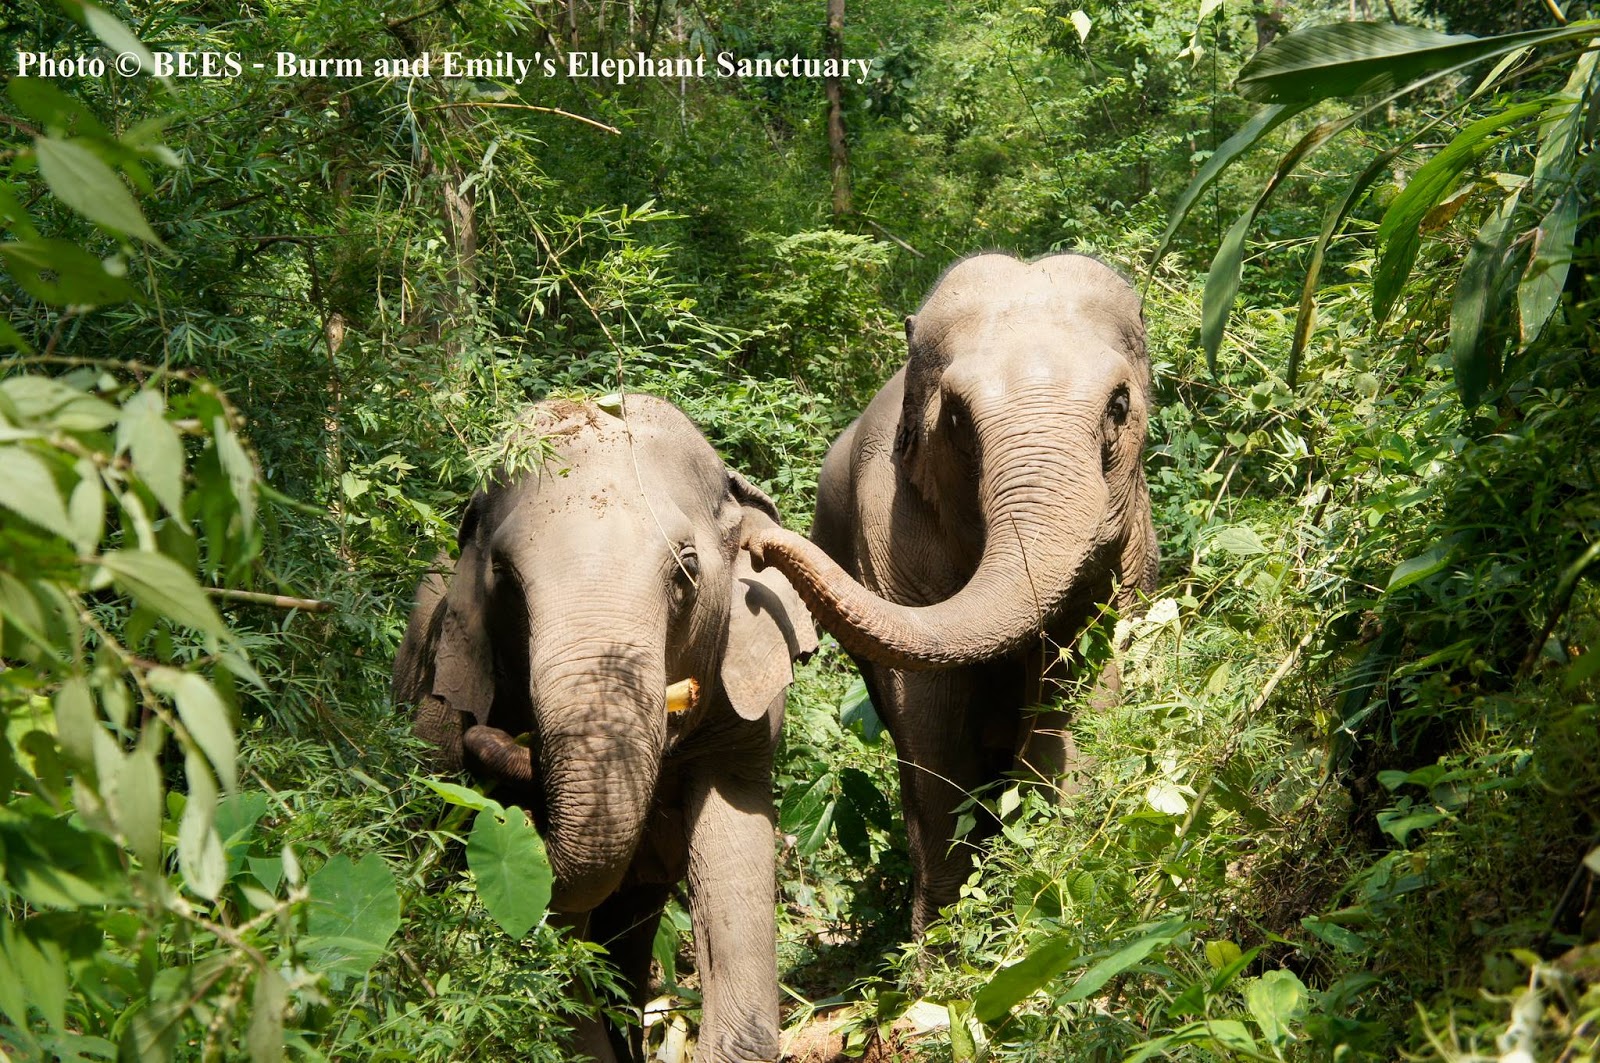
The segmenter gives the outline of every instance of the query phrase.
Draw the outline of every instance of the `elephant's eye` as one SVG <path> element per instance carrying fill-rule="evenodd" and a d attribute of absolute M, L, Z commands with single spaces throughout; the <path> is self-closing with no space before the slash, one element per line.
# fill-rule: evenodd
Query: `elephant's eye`
<path fill-rule="evenodd" d="M 700 576 L 701 568 L 698 554 L 692 546 L 685 546 L 677 550 L 674 567 L 674 580 L 684 590 L 697 586 Z"/>
<path fill-rule="evenodd" d="M 1120 426 L 1126 422 L 1130 409 L 1130 400 L 1128 392 L 1120 387 L 1113 395 L 1108 405 L 1107 414 L 1113 424 Z"/>

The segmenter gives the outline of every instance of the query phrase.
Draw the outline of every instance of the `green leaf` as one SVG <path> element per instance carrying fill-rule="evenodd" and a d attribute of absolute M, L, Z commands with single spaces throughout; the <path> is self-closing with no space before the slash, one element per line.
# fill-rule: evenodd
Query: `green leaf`
<path fill-rule="evenodd" d="M 1320 939 L 1346 952 L 1357 954 L 1364 952 L 1368 947 L 1368 942 L 1364 937 L 1336 923 L 1316 917 L 1308 916 L 1302 918 L 1301 923 L 1303 927 Z"/>
<path fill-rule="evenodd" d="M 114 423 L 119 415 L 117 408 L 57 379 L 29 374 L 0 379 L 0 392 L 15 408 L 15 415 L 23 422 L 47 430 L 60 430 L 70 432 L 93 432 Z M 0 244 L 0 248 L 12 245 Z"/>
<path fill-rule="evenodd" d="M 186 729 L 213 769 L 224 790 L 230 793 L 237 789 L 236 740 L 228 709 L 209 682 L 199 674 L 159 666 L 150 671 L 149 680 L 153 688 L 173 699 Z"/>
<path fill-rule="evenodd" d="M 1240 524 L 1220 527 L 1211 536 L 1211 545 L 1235 556 L 1243 557 L 1258 556 L 1267 552 L 1267 548 L 1253 528 L 1247 525 Z"/>
<path fill-rule="evenodd" d="M 845 728 L 855 728 L 866 743 L 871 744 L 876 742 L 884 731 L 884 726 L 872 702 L 864 681 L 858 678 L 848 690 L 839 705 L 839 715 L 841 726 Z"/>
<path fill-rule="evenodd" d="M 478 811 L 491 808 L 499 810 L 501 806 L 495 801 L 474 790 L 455 784 L 438 780 L 423 778 L 423 783 L 441 797 L 449 804 Z"/>
<path fill-rule="evenodd" d="M 1480 402 L 1485 392 L 1499 377 L 1499 346 L 1492 337 L 1494 320 L 1498 316 L 1500 284 L 1508 250 L 1513 237 L 1510 225 L 1518 203 L 1518 195 L 1514 193 L 1504 200 L 1475 238 L 1456 283 L 1450 314 L 1450 344 L 1456 384 L 1464 406 L 1470 410 Z"/>
<path fill-rule="evenodd" d="M 107 803 L 114 821 L 121 832 L 129 849 L 147 871 L 158 871 L 161 864 L 162 779 L 154 748 L 142 743 L 124 759 L 107 795 Z"/>
<path fill-rule="evenodd" d="M 1208 965 L 1215 971 L 1220 971 L 1236 960 L 1242 955 L 1242 951 L 1236 943 L 1228 940 L 1214 940 L 1205 943 L 1204 950 Z"/>
<path fill-rule="evenodd" d="M 117 453 L 130 453 L 135 471 L 141 477 L 164 508 L 176 518 L 183 518 L 184 449 L 177 431 L 164 415 L 164 402 L 158 390 L 146 389 L 129 399 L 123 406 L 117 429 Z"/>
<path fill-rule="evenodd" d="M 978 1047 L 970 1024 L 973 1010 L 971 1003 L 966 1001 L 947 1001 L 946 1006 L 950 1024 L 949 1029 L 953 1062 L 958 1063 L 967 1063 L 977 1058 Z"/>
<path fill-rule="evenodd" d="M 1386 594 L 1395 592 L 1420 581 L 1444 569 L 1448 564 L 1454 548 L 1454 542 L 1437 544 L 1420 554 L 1397 565 L 1391 576 L 1385 589 Z"/>
<path fill-rule="evenodd" d="M 114 53 L 132 53 L 140 59 L 142 73 L 151 73 L 154 68 L 153 56 L 139 39 L 116 17 L 94 4 L 85 2 L 80 9 L 85 25 Z"/>
<path fill-rule="evenodd" d="M 893 813 L 888 802 L 878 784 L 864 771 L 854 768 L 845 768 L 840 773 L 840 789 L 849 802 L 871 826 L 886 832 L 892 828 Z"/>
<path fill-rule="evenodd" d="M 1325 217 L 1323 227 L 1314 245 L 1303 281 L 1295 328 L 1287 363 L 1286 382 L 1291 391 L 1297 386 L 1299 369 L 1304 351 L 1310 341 L 1316 318 L 1316 294 L 1328 246 L 1350 213 L 1379 174 L 1387 173 L 1394 158 L 1437 124 L 1440 119 L 1434 119 L 1401 142 L 1377 154 L 1346 188 L 1340 199 Z"/>
<path fill-rule="evenodd" d="M 1137 964 L 1158 947 L 1163 947 L 1186 928 L 1187 923 L 1179 919 L 1164 922 L 1127 944 L 1086 971 L 1061 999 L 1068 1002 L 1084 1000 L 1096 993 L 1111 979 Z"/>
<path fill-rule="evenodd" d="M 307 950 L 321 969 L 361 976 L 383 956 L 386 945 L 400 925 L 400 900 L 391 871 L 380 856 L 370 852 L 357 863 L 342 855 L 331 858 L 308 881 Z"/>
<path fill-rule="evenodd" d="M 34 139 L 40 174 L 56 195 L 66 204 L 96 223 L 119 233 L 130 235 L 160 247 L 161 242 L 145 219 L 132 195 L 122 183 L 114 170 L 80 140 L 64 140 L 45 135 Z"/>
<path fill-rule="evenodd" d="M 79 766 L 92 766 L 94 755 L 94 735 L 99 725 L 92 694 L 85 678 L 76 676 L 63 683 L 53 699 L 58 740 L 64 753 Z"/>
<path fill-rule="evenodd" d="M 180 869 L 189 888 L 197 895 L 208 900 L 216 898 L 226 880 L 226 859 L 214 821 L 217 804 L 216 786 L 202 757 L 192 750 L 184 757 L 188 791 L 177 834 L 177 849 Z"/>
<path fill-rule="evenodd" d="M 1022 960 L 997 970 L 973 1000 L 974 1015 L 985 1024 L 992 1027 L 1005 1019 L 1016 1004 L 1030 996 L 1069 967 L 1081 954 L 1073 934 L 1061 933 L 1049 937 L 1032 949 Z"/>
<path fill-rule="evenodd" d="M 1291 1027 L 1305 1016 L 1308 999 L 1307 988 L 1294 973 L 1286 970 L 1274 970 L 1244 984 L 1244 995 L 1247 1006 L 1266 1039 L 1275 1045 L 1283 1045 L 1293 1037 Z"/>
<path fill-rule="evenodd" d="M 1303 109 L 1273 105 L 1260 109 L 1242 126 L 1215 150 L 1180 196 L 1172 211 L 1168 224 L 1149 266 L 1152 272 L 1165 255 L 1176 232 L 1186 219 L 1194 205 L 1228 165 L 1258 143 L 1269 133 Z"/>
<path fill-rule="evenodd" d="M 514 940 L 519 940 L 544 916 L 550 899 L 553 877 L 543 842 L 521 808 L 509 808 L 498 811 L 486 810 L 478 814 L 467 843 L 468 865 L 477 881 L 479 896 L 490 915 L 506 934 Z"/>
<path fill-rule="evenodd" d="M 1305 29 L 1279 38 L 1243 66 L 1234 87 L 1245 98 L 1255 102 L 1306 105 L 1332 97 L 1348 97 L 1391 92 L 1429 74 L 1454 69 L 1525 47 L 1578 39 L 1600 33 L 1600 23 L 1589 21 L 1551 30 L 1538 30 L 1485 38 L 1446 34 L 1416 26 L 1374 22 L 1341 22 Z"/>
<path fill-rule="evenodd" d="M 779 813 L 780 828 L 785 832 L 798 834 L 809 825 L 814 825 L 835 784 L 835 776 L 831 773 L 825 773 L 807 786 L 790 787 L 785 794 Z"/>
<path fill-rule="evenodd" d="M 1201 334 L 1207 365 L 1212 374 L 1216 373 L 1217 357 L 1242 277 L 1242 268 L 1244 243 L 1257 212 L 1253 208 L 1240 215 L 1223 238 L 1209 268 L 1203 294 Z"/>
<path fill-rule="evenodd" d="M 102 261 L 68 241 L 56 239 L 31 239 L 0 242 L 0 260 L 20 287 L 39 300 L 54 305 L 99 305 L 133 299 L 135 293 L 124 278 L 107 272 Z"/>
<path fill-rule="evenodd" d="M 287 986 L 282 977 L 275 968 L 267 966 L 258 974 L 253 996 L 251 1014 L 246 1043 L 252 1063 L 279 1063 L 283 1058 L 284 1013 L 287 1002 Z"/>
<path fill-rule="evenodd" d="M 1505 127 L 1528 118 L 1537 113 L 1542 105 L 1535 102 L 1516 105 L 1471 123 L 1419 168 L 1405 187 L 1390 204 L 1378 228 L 1376 239 L 1381 251 L 1373 273 L 1374 318 L 1380 323 L 1387 320 L 1402 287 L 1409 275 L 1420 245 L 1420 224 L 1423 218 L 1455 184 L 1466 167 L 1479 155 L 1504 137 L 1494 135 Z"/>
<path fill-rule="evenodd" d="M 73 528 L 51 470 L 44 460 L 25 447 L 18 445 L 0 446 L 0 504 L 41 528 L 69 540 L 75 539 Z"/>
<path fill-rule="evenodd" d="M 191 572 L 164 555 L 146 550 L 116 550 L 101 556 L 100 562 L 110 572 L 118 588 L 131 595 L 140 605 L 209 635 L 222 636 L 227 632 L 220 617 L 207 599 Z"/>
<path fill-rule="evenodd" d="M 1275 190 L 1300 162 L 1343 128 L 1345 123 L 1321 122 L 1308 131 L 1280 160 L 1273 174 L 1252 205 L 1235 223 L 1224 237 L 1209 270 L 1202 300 L 1202 340 L 1209 370 L 1216 374 L 1216 358 L 1242 277 L 1243 246 L 1250 227 Z"/>
<path fill-rule="evenodd" d="M 1520 322 L 1521 344 L 1525 347 L 1538 338 L 1558 305 L 1572 262 L 1572 253 L 1579 215 L 1580 197 L 1575 188 L 1559 196 L 1536 230 L 1533 251 L 1517 292 Z"/>
<path fill-rule="evenodd" d="M 215 444 L 220 465 L 227 476 L 231 490 L 237 502 L 243 527 L 247 534 L 254 526 L 256 505 L 255 489 L 257 481 L 254 466 L 237 436 L 228 425 L 226 419 L 220 416 L 215 419 L 213 427 Z"/>

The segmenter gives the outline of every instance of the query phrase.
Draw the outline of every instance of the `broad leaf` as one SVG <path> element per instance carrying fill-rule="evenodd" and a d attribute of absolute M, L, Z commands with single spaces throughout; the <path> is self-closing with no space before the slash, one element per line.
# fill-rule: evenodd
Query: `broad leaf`
<path fill-rule="evenodd" d="M 1308 999 L 1307 988 L 1293 972 L 1285 970 L 1274 970 L 1244 984 L 1244 995 L 1246 1004 L 1265 1038 L 1273 1044 L 1282 1045 L 1293 1037 L 1291 1027 L 1304 1018 Z"/>
<path fill-rule="evenodd" d="M 467 843 L 467 860 L 478 885 L 479 896 L 490 915 L 506 934 L 514 940 L 520 939 L 544 916 L 550 900 L 553 878 L 543 842 L 521 808 L 482 811 L 478 814 Z"/>
<path fill-rule="evenodd" d="M 108 272 L 101 260 L 68 241 L 56 239 L 31 239 L 14 241 L 0 241 L 0 261 L 19 286 L 39 300 L 54 305 L 98 305 L 133 299 L 134 291 L 124 278 Z"/>
<path fill-rule="evenodd" d="M 150 670 L 149 678 L 153 688 L 173 699 L 189 736 L 204 754 L 224 790 L 231 792 L 237 788 L 236 741 L 228 709 L 209 682 L 199 674 L 161 667 Z"/>
<path fill-rule="evenodd" d="M 53 476 L 45 461 L 22 445 L 0 446 L 0 504 L 41 528 L 70 540 L 75 538 L 72 525 Z"/>
<path fill-rule="evenodd" d="M 181 519 L 183 515 L 184 450 L 178 432 L 163 414 L 165 405 L 159 392 L 147 389 L 129 399 L 124 405 L 117 431 L 117 450 L 130 453 L 134 469 L 169 513 Z"/>
<path fill-rule="evenodd" d="M 383 955 L 388 942 L 400 925 L 400 900 L 391 871 L 381 857 L 371 852 L 356 863 L 344 855 L 333 857 L 307 880 L 309 898 L 306 948 L 321 969 L 359 976 L 367 972 Z"/>
<path fill-rule="evenodd" d="M 118 587 L 131 595 L 140 605 L 209 635 L 218 636 L 226 634 L 225 626 L 190 572 L 165 555 L 145 550 L 116 550 L 101 556 L 100 562 L 112 575 Z"/>
<path fill-rule="evenodd" d="M 1157 948 L 1166 946 L 1187 927 L 1187 923 L 1180 919 L 1159 924 L 1094 965 L 1081 976 L 1061 999 L 1068 1002 L 1084 1000 L 1096 993 L 1113 978 L 1137 964 Z"/>
<path fill-rule="evenodd" d="M 994 1026 L 1006 1017 L 1014 1006 L 1071 966 L 1080 953 L 1073 934 L 1064 933 L 1051 936 L 1035 947 L 1022 960 L 998 970 L 976 996 L 973 1003 L 975 1017 L 987 1025 Z"/>
<path fill-rule="evenodd" d="M 1560 195 L 1536 230 L 1533 252 L 1517 292 L 1522 346 L 1526 346 L 1538 338 L 1557 307 L 1570 270 L 1580 207 L 1580 196 L 1575 188 Z"/>
<path fill-rule="evenodd" d="M 1256 102 L 1305 105 L 1332 97 L 1348 97 L 1391 92 L 1431 73 L 1453 69 L 1524 47 L 1578 39 L 1600 33 L 1600 22 L 1590 21 L 1550 30 L 1538 30 L 1486 38 L 1445 34 L 1417 26 L 1372 22 L 1342 22 L 1309 28 L 1279 38 L 1243 66 L 1234 87 L 1243 97 Z"/>
<path fill-rule="evenodd" d="M 1150 264 L 1152 272 L 1164 256 L 1175 233 L 1185 220 L 1195 204 L 1228 165 L 1259 142 L 1274 129 L 1303 109 L 1272 105 L 1260 109 L 1241 127 L 1215 150 L 1180 196 L 1172 211 L 1169 222 Z"/>
<path fill-rule="evenodd" d="M 160 241 L 145 219 L 132 195 L 113 169 L 80 140 L 64 140 L 42 135 L 34 140 L 40 174 L 62 201 L 91 220 L 114 231 L 133 236 L 159 247 Z"/>
<path fill-rule="evenodd" d="M 1456 384 L 1463 403 L 1469 409 L 1475 407 L 1499 374 L 1499 346 L 1492 337 L 1494 318 L 1498 316 L 1498 293 L 1506 256 L 1513 237 L 1510 224 L 1518 203 L 1518 195 L 1514 193 L 1504 200 L 1474 241 L 1455 285 L 1450 316 L 1450 344 Z"/>
<path fill-rule="evenodd" d="M 1373 315 L 1378 322 L 1386 321 L 1410 272 L 1420 245 L 1419 227 L 1423 218 L 1455 184 L 1466 167 L 1480 154 L 1499 141 L 1499 131 L 1536 114 L 1540 109 L 1538 102 L 1512 106 L 1468 125 L 1454 139 L 1419 168 L 1399 195 L 1392 201 L 1379 225 L 1376 239 L 1382 250 L 1373 273 Z"/>

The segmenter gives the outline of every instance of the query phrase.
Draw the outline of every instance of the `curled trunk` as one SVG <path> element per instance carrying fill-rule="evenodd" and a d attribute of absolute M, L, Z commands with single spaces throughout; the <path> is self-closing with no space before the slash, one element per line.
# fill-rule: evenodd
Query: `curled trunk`
<path fill-rule="evenodd" d="M 985 472 L 979 491 L 986 531 L 983 553 L 964 589 L 944 601 L 921 607 L 888 602 L 861 585 L 811 541 L 779 528 L 753 534 L 747 545 L 760 564 L 779 568 L 807 603 L 819 624 L 831 631 L 848 652 L 888 666 L 910 670 L 952 667 L 1004 656 L 1040 634 L 1051 617 L 1103 566 L 1100 558 L 1110 524 L 1107 518 L 1108 491 L 1101 475 L 1099 441 L 1057 431 L 1040 431 L 1036 424 L 1026 443 L 1001 438 L 998 432 L 988 433 L 986 449 L 1006 457 Z"/>

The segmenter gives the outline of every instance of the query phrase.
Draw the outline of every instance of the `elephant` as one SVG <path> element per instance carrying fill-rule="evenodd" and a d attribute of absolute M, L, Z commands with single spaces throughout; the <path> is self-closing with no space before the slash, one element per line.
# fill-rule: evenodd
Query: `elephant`
<path fill-rule="evenodd" d="M 778 571 L 755 573 L 740 543 L 756 530 L 780 526 L 773 501 L 724 463 L 686 415 L 665 400 L 631 393 L 599 402 L 543 401 L 519 422 L 547 458 L 537 469 L 497 478 L 467 504 L 458 532 L 459 558 L 448 571 L 423 580 L 394 666 L 394 700 L 415 707 L 415 731 L 435 747 L 435 768 L 465 770 L 499 787 L 496 794 L 528 810 L 544 839 L 553 875 L 551 906 L 561 920 L 607 947 L 635 1007 L 645 1003 L 654 934 L 670 891 L 685 877 L 704 1001 L 697 1059 L 776 1060 L 778 1052 L 774 818 L 770 771 L 794 664 L 816 650 L 816 632 L 803 605 Z M 605 1060 L 643 1060 L 642 1033 L 586 1020 L 569 1049 Z"/>
<path fill-rule="evenodd" d="M 758 567 L 782 570 L 824 628 L 852 655 L 896 745 L 912 868 L 912 930 L 917 937 L 958 894 L 970 870 L 975 842 L 997 827 L 991 818 L 953 846 L 957 807 L 971 792 L 1016 768 L 1049 779 L 1067 793 L 1082 765 L 1063 710 L 1038 711 L 1049 670 L 1106 602 L 1131 616 L 1155 587 L 1159 554 L 1141 460 L 1152 402 L 1141 298 L 1121 275 L 1090 255 L 1058 254 L 1028 262 L 992 252 L 964 259 L 949 268 L 905 326 L 909 359 L 830 448 L 823 464 L 810 540 L 779 528 L 754 529 L 747 544 Z M 1106 667 L 1093 700 L 1114 696 L 1120 684 L 1113 664 Z"/>

